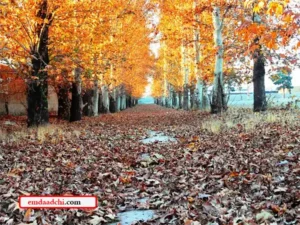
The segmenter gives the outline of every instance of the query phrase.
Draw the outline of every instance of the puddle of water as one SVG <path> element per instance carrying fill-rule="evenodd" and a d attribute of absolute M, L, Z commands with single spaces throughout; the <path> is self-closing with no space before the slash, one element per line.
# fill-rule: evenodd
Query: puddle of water
<path fill-rule="evenodd" d="M 151 137 L 155 136 L 160 133 L 156 131 L 148 131 L 148 135 Z"/>
<path fill-rule="evenodd" d="M 137 203 L 142 204 L 147 202 L 148 200 L 149 202 L 149 198 L 147 197 L 143 198 L 139 199 L 138 198 Z"/>
<path fill-rule="evenodd" d="M 149 131 L 148 134 L 150 137 L 149 137 L 140 141 L 143 142 L 141 143 L 148 144 L 156 142 L 161 142 L 165 143 L 172 142 L 176 142 L 178 141 L 174 138 L 169 136 L 167 136 L 162 133 L 154 131 Z"/>
<path fill-rule="evenodd" d="M 119 213 L 118 216 L 119 222 L 113 223 L 108 224 L 111 225 L 119 225 L 117 224 L 126 225 L 130 225 L 141 220 L 144 221 L 146 221 L 154 218 L 155 214 L 156 213 L 152 210 L 132 210 L 134 211 L 130 211 Z"/>
<path fill-rule="evenodd" d="M 151 157 L 149 153 L 142 153 L 139 157 L 139 161 L 152 161 Z"/>

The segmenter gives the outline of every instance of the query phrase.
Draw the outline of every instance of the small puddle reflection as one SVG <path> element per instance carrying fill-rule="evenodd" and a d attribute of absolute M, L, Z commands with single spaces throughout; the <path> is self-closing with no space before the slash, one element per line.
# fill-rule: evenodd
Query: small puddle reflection
<path fill-rule="evenodd" d="M 155 214 L 156 213 L 152 210 L 132 210 L 134 211 L 130 211 L 119 213 L 118 212 L 118 216 L 119 222 L 113 223 L 108 224 L 111 225 L 119 225 L 117 224 L 126 225 L 130 225 L 136 222 L 141 221 L 146 221 L 154 218 Z"/>
<path fill-rule="evenodd" d="M 140 155 L 139 156 L 138 160 L 141 161 L 150 161 L 151 159 L 151 157 L 149 153 L 143 153 Z"/>
<path fill-rule="evenodd" d="M 162 132 L 150 131 L 148 133 L 149 137 L 140 141 L 143 142 L 141 143 L 148 144 L 156 142 L 161 142 L 165 143 L 172 142 L 176 142 L 178 141 L 174 138 L 169 136 L 164 135 Z"/>

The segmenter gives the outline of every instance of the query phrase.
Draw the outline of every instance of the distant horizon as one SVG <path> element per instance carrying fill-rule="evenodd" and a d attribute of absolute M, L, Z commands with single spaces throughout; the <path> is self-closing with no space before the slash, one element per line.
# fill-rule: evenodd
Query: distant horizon
<path fill-rule="evenodd" d="M 154 98 L 151 96 L 146 96 L 148 97 L 143 97 L 138 100 L 138 104 L 154 104 Z"/>
<path fill-rule="evenodd" d="M 293 87 L 300 87 L 300 68 L 296 68 L 298 69 L 293 70 L 292 74 L 291 72 L 292 79 L 292 83 Z M 265 87 L 266 91 L 272 91 L 277 90 L 277 86 L 273 84 L 273 83 L 269 76 L 267 74 L 265 77 Z M 152 92 L 151 87 L 153 80 L 150 76 L 148 79 L 148 83 L 149 82 L 145 89 L 145 93 L 144 93 L 142 98 L 153 97 L 151 96 Z M 241 85 L 242 88 L 250 89 L 248 90 L 251 91 L 253 90 L 253 84 L 252 82 L 248 84 L 245 84 L 247 83 Z M 211 86 L 210 84 L 209 86 Z"/>

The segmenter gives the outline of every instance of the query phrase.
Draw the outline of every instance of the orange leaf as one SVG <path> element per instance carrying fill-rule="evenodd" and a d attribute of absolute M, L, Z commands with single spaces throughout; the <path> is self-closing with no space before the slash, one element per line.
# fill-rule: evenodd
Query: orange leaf
<path fill-rule="evenodd" d="M 129 177 L 120 177 L 119 180 L 121 182 L 124 184 L 127 184 L 131 182 L 131 178 Z"/>
<path fill-rule="evenodd" d="M 188 144 L 188 148 L 191 149 L 193 149 L 195 147 L 195 143 L 192 142 Z"/>
<path fill-rule="evenodd" d="M 189 203 L 192 203 L 196 200 L 192 197 L 188 197 L 187 199 Z"/>
<path fill-rule="evenodd" d="M 25 214 L 23 219 L 25 223 L 26 222 L 30 222 L 31 215 L 32 211 L 32 209 L 28 209 Z"/>
<path fill-rule="evenodd" d="M 184 224 L 185 225 L 190 225 L 194 222 L 191 220 L 186 220 Z"/>
<path fill-rule="evenodd" d="M 239 173 L 237 172 L 232 172 L 228 175 L 231 177 L 238 177 L 239 175 Z"/>

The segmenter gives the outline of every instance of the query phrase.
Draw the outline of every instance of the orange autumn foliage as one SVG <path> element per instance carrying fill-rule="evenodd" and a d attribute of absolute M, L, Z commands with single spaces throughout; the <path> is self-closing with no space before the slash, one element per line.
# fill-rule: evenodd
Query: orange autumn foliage
<path fill-rule="evenodd" d="M 266 59 L 272 63 L 272 58 L 279 57 L 277 51 L 279 48 L 285 51 L 281 56 L 291 58 L 292 53 L 286 46 L 292 46 L 294 50 L 299 49 L 300 45 L 299 40 L 296 39 L 300 32 L 299 21 L 300 15 L 297 9 L 297 1 L 289 0 L 278 1 L 260 0 L 229 1 L 221 0 L 208 1 L 192 0 L 186 1 L 182 5 L 182 1 L 152 0 L 157 6 L 160 19 L 157 32 L 163 45 L 160 50 L 160 55 L 157 61 L 156 72 L 153 90 L 155 96 L 162 96 L 164 87 L 158 88 L 159 83 L 165 85 L 161 81 L 165 77 L 169 83 L 179 90 L 183 87 L 183 73 L 181 69 L 181 61 L 183 54 L 180 48 L 181 43 L 186 43 L 188 54 L 187 58 L 190 65 L 186 65 L 189 69 L 189 83 L 195 85 L 195 76 L 200 78 L 206 82 L 211 83 L 214 75 L 213 70 L 217 50 L 213 42 L 214 34 L 212 12 L 215 6 L 220 9 L 220 15 L 223 25 L 222 36 L 223 34 L 224 56 L 223 71 L 233 71 L 238 70 L 236 62 L 241 62 L 239 65 L 240 69 L 247 69 L 251 66 L 249 61 L 246 57 L 251 58 L 253 53 L 259 46 L 253 44 L 254 38 L 259 37 L 259 43 L 263 48 Z M 199 39 L 197 42 L 200 47 L 200 59 L 198 63 L 194 61 L 193 43 L 196 43 L 194 35 L 195 31 L 199 31 Z M 296 58 L 284 63 L 294 65 L 298 62 Z M 194 74 L 194 68 L 197 68 L 197 74 Z"/>
<path fill-rule="evenodd" d="M 0 33 L 1 50 L 0 57 L 7 59 L 12 59 L 17 71 L 23 65 L 29 65 L 28 70 L 22 73 L 24 79 L 29 77 L 31 69 L 30 63 L 33 57 L 32 53 L 42 39 L 37 31 L 39 27 L 49 26 L 49 50 L 50 62 L 46 67 L 49 77 L 49 81 L 55 84 L 73 81 L 74 77 L 73 72 L 75 68 L 80 67 L 84 70 L 82 79 L 85 86 L 94 80 L 99 80 L 102 85 L 110 85 L 114 87 L 125 85 L 136 97 L 141 96 L 147 83 L 147 77 L 153 63 L 153 58 L 149 49 L 151 29 L 148 25 L 148 16 L 146 12 L 151 11 L 151 5 L 146 2 L 133 0 L 130 5 L 126 0 L 114 1 L 100 1 L 89 0 L 85 1 L 53 0 L 47 0 L 47 18 L 42 20 L 36 15 L 41 0 L 37 1 L 33 0 L 15 1 L 4 0 L 0 6 L 0 16 L 1 20 Z"/>

